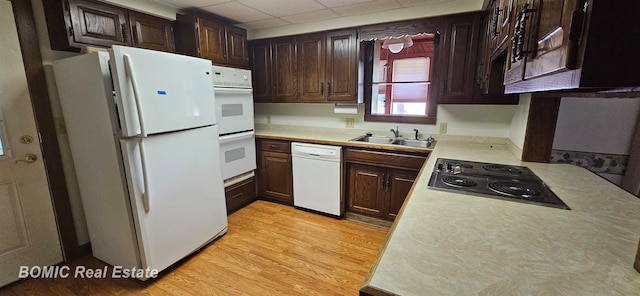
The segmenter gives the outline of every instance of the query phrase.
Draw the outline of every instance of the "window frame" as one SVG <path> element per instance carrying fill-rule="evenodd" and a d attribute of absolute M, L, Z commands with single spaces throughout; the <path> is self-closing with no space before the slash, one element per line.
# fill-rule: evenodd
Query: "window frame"
<path fill-rule="evenodd" d="M 375 40 L 363 40 L 360 44 L 360 49 L 363 56 L 363 100 L 365 104 L 365 109 L 364 120 L 372 122 L 387 122 L 408 123 L 431 124 L 436 124 L 437 120 L 437 94 L 435 85 L 433 83 L 437 76 L 436 74 L 439 68 L 439 57 L 440 50 L 439 42 L 441 33 L 437 32 L 434 37 L 434 52 L 431 61 L 431 68 L 430 79 L 432 82 L 429 88 L 429 98 L 427 101 L 427 114 L 423 116 L 415 115 L 372 114 L 371 111 L 372 100 L 373 72 L 374 56 Z"/>

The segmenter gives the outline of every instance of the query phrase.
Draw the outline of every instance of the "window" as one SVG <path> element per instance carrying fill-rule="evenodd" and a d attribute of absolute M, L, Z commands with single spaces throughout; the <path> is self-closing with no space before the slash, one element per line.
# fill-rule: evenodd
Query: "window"
<path fill-rule="evenodd" d="M 371 61 L 371 65 L 363 70 L 370 71 L 370 75 L 365 75 L 365 98 L 367 105 L 365 120 L 370 121 L 389 121 L 423 123 L 435 123 L 435 102 L 430 100 L 431 80 L 435 42 L 435 34 L 418 34 L 410 37 L 409 46 L 402 46 L 395 48 L 391 45 L 387 46 L 384 39 L 368 42 L 369 51 L 365 45 L 364 53 L 370 55 L 367 60 Z"/>

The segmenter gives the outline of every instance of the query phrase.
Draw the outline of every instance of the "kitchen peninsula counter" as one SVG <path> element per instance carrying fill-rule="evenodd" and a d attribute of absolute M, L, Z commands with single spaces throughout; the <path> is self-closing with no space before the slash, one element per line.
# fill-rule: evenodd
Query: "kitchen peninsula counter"
<path fill-rule="evenodd" d="M 422 170 L 393 225 L 388 238 L 362 287 L 361 292 L 373 295 L 565 295 L 638 295 L 640 291 L 640 274 L 632 268 L 640 236 L 640 199 L 630 194 L 584 168 L 565 164 L 548 164 L 521 162 L 505 145 L 473 140 L 469 142 L 439 140 Z M 430 189 L 427 185 L 437 157 L 523 166 L 527 166 L 547 184 L 549 188 L 572 209 L 567 210 Z M 338 144 L 351 145 L 349 136 L 332 136 L 320 132 L 270 131 L 257 129 L 257 137 L 289 137 L 288 140 L 334 141 Z M 326 137 L 314 140 L 314 136 Z"/>

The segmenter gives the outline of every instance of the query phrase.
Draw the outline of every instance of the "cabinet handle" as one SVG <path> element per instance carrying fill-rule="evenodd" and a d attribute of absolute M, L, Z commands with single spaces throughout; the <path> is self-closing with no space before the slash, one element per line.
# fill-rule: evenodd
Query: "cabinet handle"
<path fill-rule="evenodd" d="M 383 174 L 381 180 L 381 184 L 382 188 L 386 188 L 385 182 L 386 178 L 386 174 Z"/>
<path fill-rule="evenodd" d="M 515 63 L 518 61 L 524 59 L 525 55 L 531 53 L 531 51 L 524 51 L 524 44 L 526 33 L 527 28 L 528 14 L 536 11 L 536 9 L 529 9 L 530 3 L 525 3 L 522 10 L 517 14 L 516 21 L 514 28 L 514 35 L 512 38 L 512 57 L 511 62 Z"/>
<path fill-rule="evenodd" d="M 328 81 L 327 86 L 327 92 L 330 97 L 331 94 L 331 85 Z"/>
<path fill-rule="evenodd" d="M 279 148 L 278 147 L 278 145 L 274 144 L 270 144 L 269 147 L 273 149 Z"/>
<path fill-rule="evenodd" d="M 390 187 L 391 175 L 389 174 L 387 174 L 387 177 L 386 186 L 388 190 Z"/>
<path fill-rule="evenodd" d="M 239 193 L 234 195 L 230 198 L 234 199 L 239 198 L 243 196 L 243 193 Z"/>
<path fill-rule="evenodd" d="M 128 43 L 128 39 L 126 31 L 126 27 L 125 24 L 121 24 L 121 29 L 123 41 L 124 43 Z"/>
<path fill-rule="evenodd" d="M 132 28 L 132 34 L 133 42 L 134 44 L 138 44 L 140 39 L 139 36 L 136 25 L 135 24 Z"/>
<path fill-rule="evenodd" d="M 324 84 L 325 83 L 321 82 L 321 95 L 324 95 Z"/>
<path fill-rule="evenodd" d="M 494 14 L 492 22 L 492 26 L 491 28 L 493 37 L 497 37 L 499 34 L 498 30 L 497 32 L 498 26 L 498 17 L 502 14 L 503 10 L 499 8 L 497 8 L 494 10 Z"/>
<path fill-rule="evenodd" d="M 576 10 L 572 14 L 569 34 L 569 38 L 567 54 L 567 69 L 576 69 L 578 50 L 579 52 L 579 41 L 582 35 L 584 27 L 584 19 L 586 12 L 588 8 L 588 2 L 585 0 L 580 1 Z"/>

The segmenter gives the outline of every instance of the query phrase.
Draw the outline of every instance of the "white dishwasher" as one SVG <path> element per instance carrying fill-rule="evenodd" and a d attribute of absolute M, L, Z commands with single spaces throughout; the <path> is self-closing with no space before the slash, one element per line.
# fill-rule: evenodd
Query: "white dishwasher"
<path fill-rule="evenodd" d="M 312 210 L 337 216 L 341 215 L 341 148 L 343 147 L 292 142 L 291 146 L 293 178 L 294 206 Z"/>

